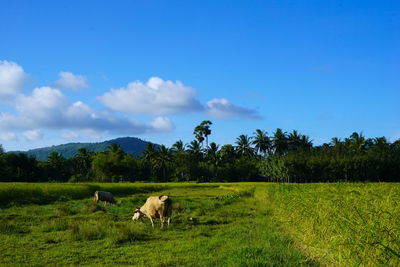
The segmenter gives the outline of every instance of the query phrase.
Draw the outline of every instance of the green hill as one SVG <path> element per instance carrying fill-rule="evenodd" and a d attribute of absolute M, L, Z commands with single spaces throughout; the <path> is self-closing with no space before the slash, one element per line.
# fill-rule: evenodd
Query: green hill
<path fill-rule="evenodd" d="M 102 142 L 94 143 L 70 143 L 48 147 L 40 148 L 29 150 L 25 152 L 30 156 L 35 156 L 38 160 L 42 161 L 46 160 L 49 155 L 53 152 L 57 152 L 61 154 L 64 158 L 70 158 L 76 155 L 77 151 L 81 148 L 84 148 L 91 151 L 97 152 L 101 151 L 105 151 L 112 144 L 116 144 L 120 145 L 125 152 L 134 155 L 134 156 L 141 155 L 143 151 L 146 147 L 148 142 L 134 137 L 123 137 Z"/>

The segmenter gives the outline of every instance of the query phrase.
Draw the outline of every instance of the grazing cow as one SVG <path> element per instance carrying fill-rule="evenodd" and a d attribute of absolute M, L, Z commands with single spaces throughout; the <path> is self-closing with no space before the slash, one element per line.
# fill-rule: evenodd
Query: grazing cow
<path fill-rule="evenodd" d="M 97 204 L 98 201 L 103 201 L 107 203 L 109 203 L 116 204 L 117 202 L 114 198 L 112 194 L 113 193 L 102 191 L 96 191 L 94 195 L 94 202 L 95 200 Z"/>
<path fill-rule="evenodd" d="M 154 227 L 153 219 L 160 218 L 161 223 L 161 227 L 163 227 L 165 218 L 168 217 L 167 223 L 169 227 L 172 213 L 172 202 L 169 196 L 163 195 L 160 196 L 152 196 L 148 198 L 145 204 L 141 207 L 136 208 L 133 215 L 132 220 L 137 220 L 144 216 L 149 218 L 153 227 Z"/>

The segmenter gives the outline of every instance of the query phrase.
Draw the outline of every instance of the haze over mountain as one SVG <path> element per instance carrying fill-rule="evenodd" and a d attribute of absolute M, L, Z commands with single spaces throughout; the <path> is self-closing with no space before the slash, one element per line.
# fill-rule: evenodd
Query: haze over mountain
<path fill-rule="evenodd" d="M 146 146 L 148 142 L 135 137 L 123 137 L 106 141 L 93 143 L 70 143 L 41 148 L 33 149 L 26 151 L 17 151 L 26 153 L 30 156 L 35 156 L 38 160 L 42 161 L 46 160 L 49 155 L 53 152 L 57 152 L 61 154 L 64 158 L 70 158 L 74 156 L 80 148 L 84 148 L 91 151 L 97 152 L 104 151 L 112 144 L 116 144 L 120 145 L 125 152 L 130 154 L 134 156 L 141 155 Z"/>

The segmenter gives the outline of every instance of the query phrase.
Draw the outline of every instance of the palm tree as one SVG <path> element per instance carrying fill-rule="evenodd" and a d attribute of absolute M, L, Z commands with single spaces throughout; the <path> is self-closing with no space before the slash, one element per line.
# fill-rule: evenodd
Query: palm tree
<path fill-rule="evenodd" d="M 208 160 L 211 164 L 213 168 L 214 177 L 216 177 L 218 172 L 218 166 L 220 162 L 220 157 L 218 152 L 219 146 L 214 142 L 212 142 L 208 148 L 207 151 L 207 156 Z"/>
<path fill-rule="evenodd" d="M 300 147 L 301 143 L 301 136 L 298 132 L 297 130 L 293 130 L 287 137 L 287 140 L 288 150 L 296 150 Z"/>
<path fill-rule="evenodd" d="M 273 141 L 273 145 L 275 152 L 276 153 L 280 155 L 284 154 L 288 149 L 288 140 L 286 132 L 283 132 L 282 129 L 278 128 L 277 128 L 274 134 Z"/>
<path fill-rule="evenodd" d="M 90 151 L 85 148 L 80 148 L 77 153 L 73 159 L 74 164 L 75 172 L 80 175 L 84 178 L 88 178 L 88 173 L 90 172 L 92 160 L 93 160 L 94 152 Z"/>
<path fill-rule="evenodd" d="M 330 144 L 333 146 L 336 146 L 342 143 L 340 138 L 335 137 L 334 136 L 331 140 Z"/>
<path fill-rule="evenodd" d="M 271 141 L 269 137 L 267 136 L 267 132 L 259 129 L 258 129 L 252 134 L 255 134 L 255 136 L 252 142 L 252 143 L 255 147 L 256 151 L 260 154 L 265 155 L 270 152 L 271 148 Z"/>
<path fill-rule="evenodd" d="M 148 142 L 146 148 L 143 152 L 143 158 L 148 168 L 149 172 L 149 176 L 152 177 L 153 172 L 155 163 L 155 159 L 157 155 L 157 153 L 155 150 L 155 145 L 150 142 Z"/>
<path fill-rule="evenodd" d="M 302 147 L 304 149 L 312 148 L 313 146 L 312 140 L 310 140 L 309 136 L 303 135 L 301 135 L 300 140 L 300 147 Z"/>
<path fill-rule="evenodd" d="M 166 173 L 167 169 L 167 165 L 171 160 L 171 155 L 170 151 L 166 146 L 162 145 L 161 145 L 158 150 L 158 154 L 155 160 L 156 164 L 156 168 L 157 166 L 161 171 L 163 176 L 163 180 L 165 181 L 167 180 Z"/>
<path fill-rule="evenodd" d="M 186 145 L 184 144 L 182 140 L 180 140 L 176 142 L 172 145 L 172 151 L 177 152 L 184 152 L 185 150 Z"/>
<path fill-rule="evenodd" d="M 191 154 L 200 155 L 201 151 L 200 143 L 196 140 L 193 140 L 188 146 L 188 152 Z"/>
<path fill-rule="evenodd" d="M 219 152 L 224 161 L 229 161 L 233 160 L 236 156 L 235 149 L 235 147 L 230 144 L 227 144 L 222 146 Z"/>
<path fill-rule="evenodd" d="M 111 144 L 108 148 L 108 152 L 117 156 L 117 158 L 121 158 L 123 157 L 125 153 L 120 145 L 119 145 L 115 143 Z"/>
<path fill-rule="evenodd" d="M 251 146 L 251 137 L 241 134 L 237 139 L 235 143 L 237 145 L 236 147 L 236 151 L 238 155 L 250 157 L 254 155 L 254 150 Z"/>
<path fill-rule="evenodd" d="M 348 143 L 349 143 L 354 147 L 355 151 L 361 152 L 360 151 L 364 150 L 366 144 L 366 140 L 362 133 L 353 132 L 349 139 L 347 139 Z"/>
<path fill-rule="evenodd" d="M 387 137 L 378 137 L 373 139 L 373 146 L 379 148 L 380 150 L 384 150 L 388 148 L 390 146 L 386 138 Z"/>
<path fill-rule="evenodd" d="M 156 153 L 154 143 L 153 145 L 150 141 L 149 144 L 148 142 L 146 148 L 143 152 L 143 157 L 146 162 L 151 163 L 155 157 Z"/>

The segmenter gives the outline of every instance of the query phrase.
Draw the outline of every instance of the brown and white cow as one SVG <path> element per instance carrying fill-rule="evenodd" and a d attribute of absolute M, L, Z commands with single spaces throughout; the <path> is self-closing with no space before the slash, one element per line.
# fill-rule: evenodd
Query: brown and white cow
<path fill-rule="evenodd" d="M 149 197 L 144 205 L 140 207 L 138 207 L 134 210 L 134 214 L 131 220 L 137 220 L 144 216 L 149 218 L 153 227 L 154 227 L 153 219 L 160 218 L 162 228 L 164 224 L 165 218 L 168 218 L 167 223 L 169 227 L 171 219 L 172 211 L 172 202 L 168 195 L 162 195 L 160 196 L 153 196 Z"/>

